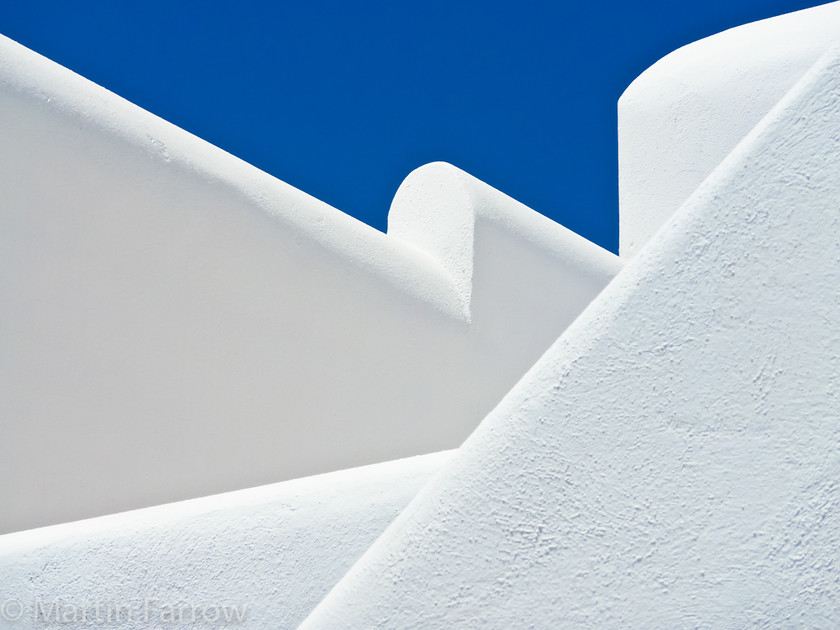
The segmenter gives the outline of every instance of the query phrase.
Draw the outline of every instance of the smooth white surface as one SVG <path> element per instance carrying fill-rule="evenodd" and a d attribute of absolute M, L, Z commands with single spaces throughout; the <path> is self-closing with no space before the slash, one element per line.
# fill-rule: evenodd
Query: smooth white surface
<path fill-rule="evenodd" d="M 306 620 L 301 628 L 649 628 L 838 627 L 840 620 L 840 320 L 840 60 L 836 52 L 821 59 L 713 173 L 639 255 L 612 282 L 480 426 L 458 452 Z"/>
<path fill-rule="evenodd" d="M 127 630 L 174 626 L 192 627 L 192 606 L 197 606 L 198 627 L 230 627 L 273 630 L 295 628 L 320 599 L 403 508 L 425 481 L 451 456 L 450 451 L 306 478 L 247 490 L 72 523 L 0 536 L 0 628 L 115 627 Z M 204 616 L 213 618 L 215 606 L 227 606 L 233 620 L 235 605 L 244 622 L 203 624 Z M 166 623 L 167 607 L 180 611 L 184 605 L 185 623 Z M 14 623 L 1 611 L 14 614 L 20 609 L 8 601 L 19 602 L 25 613 Z M 121 608 L 120 624 L 116 622 L 117 607 Z M 62 623 L 64 614 L 70 615 L 72 621 Z M 95 606 L 101 605 L 97 624 Z"/>
<path fill-rule="evenodd" d="M 840 43 L 840 3 L 834 3 L 738 27 L 688 45 L 668 55 L 648 69 L 628 87 L 618 104 L 619 138 L 620 252 L 622 258 L 636 254 L 652 236 L 738 143 L 831 45 Z"/>
<path fill-rule="evenodd" d="M 380 233 L 173 126 L 9 40 L 0 37 L 0 418 L 0 532 L 87 517 L 455 447 L 619 269 L 618 258 L 448 165 L 433 165 L 410 176 L 401 190 L 390 225 L 404 238 Z M 454 251 L 471 268 L 469 277 L 454 268 L 441 250 Z M 448 232 L 450 213 L 476 229 L 454 235 Z M 441 179 L 431 191 L 429 174 Z"/>
<path fill-rule="evenodd" d="M 429 253 L 440 262 L 467 306 L 470 321 L 468 352 L 475 364 L 469 371 L 456 376 L 462 384 L 474 378 L 484 400 L 490 399 L 499 391 L 499 399 L 551 344 L 619 270 L 621 264 L 617 257 L 466 173 L 448 164 L 437 162 L 418 168 L 407 177 L 395 195 L 388 217 L 388 236 L 413 245 Z"/>

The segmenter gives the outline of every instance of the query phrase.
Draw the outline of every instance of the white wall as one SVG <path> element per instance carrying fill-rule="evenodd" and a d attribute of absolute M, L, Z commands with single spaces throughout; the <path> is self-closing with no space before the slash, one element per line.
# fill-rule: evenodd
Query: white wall
<path fill-rule="evenodd" d="M 342 471 L 225 494 L 0 536 L 0 627 L 16 629 L 66 627 L 115 627 L 126 630 L 166 627 L 237 627 L 279 630 L 296 628 L 306 615 L 403 508 L 423 484 L 452 454 L 445 452 Z M 215 616 L 215 607 L 227 606 L 231 622 L 204 623 Z M 175 623 L 167 623 L 167 617 L 174 609 Z M 198 624 L 191 624 L 194 605 Z M 95 606 L 100 605 L 98 623 Z M 115 622 L 119 606 L 120 623 Z"/>
<path fill-rule="evenodd" d="M 840 41 L 840 3 L 834 3 L 738 27 L 688 45 L 666 56 L 638 77 L 623 94 L 618 105 L 619 135 L 620 254 L 623 258 L 637 253 L 651 237 L 737 144 L 783 96 L 829 46 Z"/>
<path fill-rule="evenodd" d="M 616 257 L 449 165 L 432 165 L 413 173 L 399 191 L 388 237 L 159 119 L 7 39 L 0 39 L 0 416 L 0 531 L 9 531 L 241 488 L 310 474 L 455 447 L 620 268 Z M 441 248 L 459 255 L 463 268 L 454 268 Z M 449 233 L 454 216 L 466 231 Z"/>
<path fill-rule="evenodd" d="M 515 387 L 308 618 L 300 628 L 654 628 L 839 627 L 840 471 L 840 238 L 840 55 L 836 50 L 822 57 L 740 144 Z"/>

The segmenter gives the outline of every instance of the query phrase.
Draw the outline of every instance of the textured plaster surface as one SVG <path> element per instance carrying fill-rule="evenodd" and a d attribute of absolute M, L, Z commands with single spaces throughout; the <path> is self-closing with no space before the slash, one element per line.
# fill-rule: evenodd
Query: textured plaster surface
<path fill-rule="evenodd" d="M 688 45 L 668 55 L 647 70 L 629 86 L 620 99 L 618 108 L 619 136 L 620 251 L 622 258 L 636 254 L 651 237 L 737 144 L 804 74 L 827 48 L 840 42 L 840 3 L 834 2 L 822 6 L 738 27 Z"/>
<path fill-rule="evenodd" d="M 840 63 L 835 53 L 823 57 L 746 137 L 487 418 L 456 454 L 312 613 L 301 628 L 647 628 L 838 627 L 840 621 L 840 281 Z"/>
<path fill-rule="evenodd" d="M 452 455 L 443 452 L 120 514 L 0 536 L 0 629 L 116 627 L 126 630 L 166 627 L 228 627 L 276 630 L 296 627 L 311 609 L 395 517 L 427 479 Z M 218 608 L 221 621 L 209 623 Z M 231 622 L 225 622 L 225 606 Z M 194 608 L 198 623 L 192 622 Z"/>
<path fill-rule="evenodd" d="M 395 235 L 379 232 L 206 143 L 5 38 L 0 38 L 0 418 L 0 533 L 227 491 L 301 476 L 456 447 L 621 267 L 618 258 L 451 166 L 436 163 L 407 177 L 389 223 Z M 452 233 L 450 214 L 463 222 L 464 230 Z"/>

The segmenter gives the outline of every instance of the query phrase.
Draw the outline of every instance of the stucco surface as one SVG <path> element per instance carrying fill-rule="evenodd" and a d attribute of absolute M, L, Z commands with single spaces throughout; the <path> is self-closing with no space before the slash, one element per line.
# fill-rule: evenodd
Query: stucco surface
<path fill-rule="evenodd" d="M 618 107 L 619 141 L 620 252 L 623 258 L 636 254 L 652 236 L 726 156 L 792 87 L 829 46 L 840 43 L 840 2 L 833 3 L 741 26 L 692 43 L 666 56 L 638 77 L 620 98 Z"/>
<path fill-rule="evenodd" d="M 310 615 L 301 628 L 651 628 L 834 627 L 840 624 L 840 410 L 840 213 L 840 62 L 835 51 L 822 57 L 749 134 L 501 402 L 449 462 Z"/>
<path fill-rule="evenodd" d="M 0 536 L 0 628 L 118 627 L 125 630 L 164 627 L 224 627 L 278 629 L 295 628 L 318 601 L 386 527 L 428 478 L 452 455 L 448 451 L 136 511 Z M 226 622 L 224 609 L 215 624 L 205 621 L 216 616 L 216 608 L 227 608 L 230 619 Z M 165 616 L 175 610 L 171 623 Z"/>
<path fill-rule="evenodd" d="M 390 223 L 397 236 L 379 232 L 177 128 L 9 40 L 0 37 L 0 388 L 0 532 L 66 521 L 456 447 L 620 268 L 618 258 L 451 166 L 436 163 L 407 177 Z M 441 202 L 470 228 L 455 234 L 432 224 L 449 224 Z M 452 268 L 442 250 L 456 251 L 470 271 Z"/>

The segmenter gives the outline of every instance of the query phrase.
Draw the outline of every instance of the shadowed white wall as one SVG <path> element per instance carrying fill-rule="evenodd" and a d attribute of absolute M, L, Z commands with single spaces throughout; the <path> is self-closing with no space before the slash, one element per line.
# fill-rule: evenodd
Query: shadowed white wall
<path fill-rule="evenodd" d="M 443 468 L 310 615 L 300 628 L 653 628 L 834 627 L 840 624 L 838 557 L 840 542 L 840 363 L 840 56 L 837 49 L 825 54 L 746 137 L 501 402 Z"/>
<path fill-rule="evenodd" d="M 690 44 L 666 56 L 638 77 L 623 94 L 618 104 L 619 140 L 620 253 L 623 258 L 637 253 L 651 237 L 737 144 L 807 71 L 827 47 L 840 41 L 840 3 L 834 2 L 822 6 L 741 26 Z"/>
<path fill-rule="evenodd" d="M 0 39 L 0 419 L 0 531 L 9 531 L 252 486 L 300 476 L 455 447 L 619 269 L 618 258 L 447 164 L 430 165 L 408 176 L 388 223 L 399 236 L 386 236 L 150 114 L 7 39 Z M 440 253 L 444 243 L 470 268 L 467 276 Z M 450 214 L 470 227 L 452 238 Z"/>
<path fill-rule="evenodd" d="M 0 536 L 0 627 L 33 628 L 110 626 L 128 630 L 181 625 L 191 627 L 194 605 L 200 628 L 217 614 L 215 608 L 228 606 L 229 622 L 225 624 L 224 611 L 215 627 L 238 627 L 280 630 L 294 628 L 404 507 L 424 483 L 452 454 L 445 452 L 405 459 L 114 515 Z M 175 623 L 165 621 L 174 610 Z"/>

